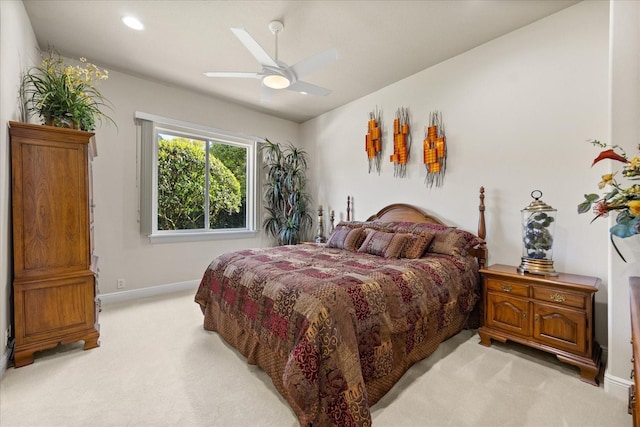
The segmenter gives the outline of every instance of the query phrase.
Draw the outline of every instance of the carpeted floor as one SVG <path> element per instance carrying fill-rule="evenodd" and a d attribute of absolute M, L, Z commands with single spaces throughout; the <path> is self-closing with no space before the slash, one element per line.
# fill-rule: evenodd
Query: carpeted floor
<path fill-rule="evenodd" d="M 285 426 L 298 425 L 292 412 L 262 371 L 246 364 L 245 360 L 215 334 L 202 330 L 202 313 L 193 300 L 195 290 L 133 301 L 105 305 L 101 314 L 101 347 L 83 352 L 81 342 L 38 353 L 34 364 L 18 369 L 8 368 L 0 383 L 0 425 L 4 427 L 25 426 Z M 577 369 L 559 362 L 553 356 L 513 344 L 494 344 L 490 349 L 478 344 L 479 338 L 474 331 L 464 331 L 442 344 L 431 357 L 413 366 L 395 387 L 372 408 L 373 426 L 531 426 L 631 426 L 625 402 L 579 380 Z"/>

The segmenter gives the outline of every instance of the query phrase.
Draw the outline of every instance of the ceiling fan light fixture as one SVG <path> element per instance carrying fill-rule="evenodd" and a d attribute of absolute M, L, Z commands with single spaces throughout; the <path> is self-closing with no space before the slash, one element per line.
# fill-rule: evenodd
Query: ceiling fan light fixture
<path fill-rule="evenodd" d="M 289 79 L 283 76 L 275 74 L 277 75 L 268 75 L 263 78 L 264 85 L 270 88 L 275 89 L 284 89 L 288 87 L 291 83 Z"/>
<path fill-rule="evenodd" d="M 122 17 L 122 22 L 128 27 L 135 30 L 140 31 L 144 29 L 144 25 L 141 22 L 141 21 L 136 18 L 132 16 L 126 16 Z"/>

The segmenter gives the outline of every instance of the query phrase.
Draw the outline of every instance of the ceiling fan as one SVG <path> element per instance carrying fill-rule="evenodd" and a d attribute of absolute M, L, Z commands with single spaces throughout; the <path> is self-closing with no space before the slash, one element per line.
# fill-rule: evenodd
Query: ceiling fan
<path fill-rule="evenodd" d="M 275 36 L 275 59 L 268 54 L 244 28 L 230 28 L 234 34 L 262 66 L 262 72 L 209 72 L 203 73 L 208 77 L 225 77 L 262 79 L 262 85 L 268 92 L 261 94 L 264 101 L 270 97 L 269 89 L 285 89 L 305 94 L 325 96 L 331 93 L 329 89 L 300 80 L 322 67 L 338 59 L 338 53 L 335 47 L 300 61 L 291 66 L 278 60 L 278 35 L 284 27 L 281 21 L 271 21 L 268 27 Z"/>

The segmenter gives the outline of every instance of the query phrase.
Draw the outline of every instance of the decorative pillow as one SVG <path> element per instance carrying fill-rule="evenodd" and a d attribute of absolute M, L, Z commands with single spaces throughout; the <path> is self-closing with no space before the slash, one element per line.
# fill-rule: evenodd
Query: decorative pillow
<path fill-rule="evenodd" d="M 368 222 L 362 221 L 340 221 L 336 226 L 336 227 L 345 226 L 352 228 L 358 228 L 362 227 L 366 224 L 368 224 Z"/>
<path fill-rule="evenodd" d="M 424 232 L 429 233 L 434 231 L 445 230 L 451 229 L 456 227 L 451 227 L 446 225 L 433 223 L 416 223 L 410 228 L 412 233 L 420 233 Z"/>
<path fill-rule="evenodd" d="M 412 227 L 418 223 L 407 221 L 391 221 L 389 222 L 384 223 L 387 228 L 395 230 L 399 230 L 400 228 L 407 229 L 411 228 Z"/>
<path fill-rule="evenodd" d="M 437 231 L 432 243 L 428 250 L 428 252 L 438 253 L 447 255 L 466 256 L 469 249 L 479 244 L 485 242 L 477 236 L 469 232 L 460 229 L 450 228 L 451 229 Z"/>
<path fill-rule="evenodd" d="M 387 227 L 387 223 L 382 222 L 378 222 L 372 221 L 373 222 L 368 222 L 363 225 L 364 228 L 367 229 L 378 231 L 390 232 L 394 232 L 395 231 Z"/>
<path fill-rule="evenodd" d="M 330 236 L 326 244 L 326 247 L 330 247 L 348 250 L 353 252 L 357 250 L 362 243 L 365 237 L 365 230 L 362 228 L 352 228 L 346 225 L 339 225 L 334 230 Z"/>
<path fill-rule="evenodd" d="M 408 234 L 402 233 L 394 233 L 370 229 L 366 229 L 366 238 L 357 251 L 374 255 L 382 256 L 386 258 L 398 258 L 400 255 L 409 236 Z"/>
<path fill-rule="evenodd" d="M 435 237 L 435 233 L 424 232 L 420 234 L 410 234 L 400 255 L 401 258 L 417 259 L 422 257 L 430 243 L 432 242 Z"/>

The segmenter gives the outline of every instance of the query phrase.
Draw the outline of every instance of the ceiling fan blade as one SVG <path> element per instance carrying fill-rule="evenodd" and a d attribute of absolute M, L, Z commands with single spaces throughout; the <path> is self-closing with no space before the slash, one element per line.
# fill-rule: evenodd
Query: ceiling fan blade
<path fill-rule="evenodd" d="M 261 86 L 260 97 L 260 102 L 264 104 L 268 104 L 271 102 L 273 95 L 276 91 L 276 90 L 270 88 L 263 83 Z"/>
<path fill-rule="evenodd" d="M 261 47 L 245 29 L 241 28 L 231 28 L 231 30 L 242 43 L 249 51 L 260 64 L 264 66 L 279 67 L 275 60 L 271 58 L 267 52 Z"/>
<path fill-rule="evenodd" d="M 326 96 L 330 94 L 331 90 L 315 85 L 302 81 L 298 80 L 285 89 L 290 90 L 297 92 L 321 96 Z"/>
<path fill-rule="evenodd" d="M 226 72 L 223 71 L 219 72 L 205 72 L 204 74 L 208 77 L 222 77 L 243 78 L 254 78 L 258 79 L 263 77 L 263 73 L 249 72 Z"/>
<path fill-rule="evenodd" d="M 298 79 L 301 79 L 326 65 L 330 64 L 338 59 L 338 54 L 337 49 L 333 48 L 300 61 L 292 66 L 291 69 L 295 74 Z"/>

